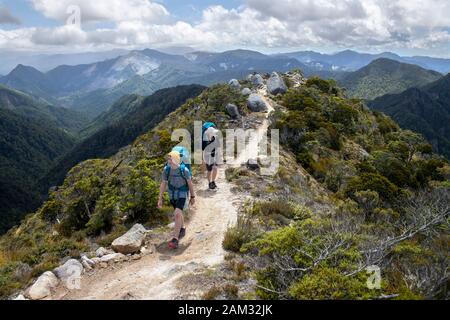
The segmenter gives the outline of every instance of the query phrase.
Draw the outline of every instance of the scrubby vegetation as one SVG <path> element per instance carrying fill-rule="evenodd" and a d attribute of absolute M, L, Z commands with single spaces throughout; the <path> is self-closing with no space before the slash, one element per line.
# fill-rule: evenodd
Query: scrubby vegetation
<path fill-rule="evenodd" d="M 331 212 L 310 210 L 305 215 L 285 198 L 273 199 L 269 202 L 255 202 L 250 210 L 260 225 L 252 226 L 266 232 L 247 232 L 257 235 L 256 239 L 242 243 L 243 236 L 236 238 L 234 250 L 238 247 L 256 265 L 257 293 L 263 299 L 376 299 L 447 298 L 448 272 L 448 216 L 450 212 L 449 164 L 445 159 L 432 153 L 430 145 L 418 134 L 400 129 L 392 120 L 382 114 L 369 111 L 360 101 L 346 98 L 334 82 L 315 78 L 307 81 L 305 86 L 290 89 L 281 102 L 281 106 L 272 117 L 272 126 L 280 130 L 281 143 L 326 191 L 326 200 L 335 208 Z M 367 282 L 372 274 L 366 272 L 370 266 L 380 267 L 381 282 L 379 287 L 369 289 Z M 246 234 L 246 230 L 240 230 L 240 234 Z"/>
<path fill-rule="evenodd" d="M 272 127 L 280 130 L 281 148 L 280 169 L 274 177 L 260 177 L 257 172 L 242 168 L 226 170 L 227 179 L 257 198 L 244 206 L 239 223 L 225 234 L 224 247 L 247 260 L 232 267 L 237 279 L 253 276 L 257 279 L 256 294 L 262 299 L 310 299 L 447 298 L 448 272 L 448 218 L 450 198 L 450 167 L 447 160 L 432 153 L 430 145 L 418 134 L 400 129 L 389 117 L 368 110 L 359 100 L 347 99 L 334 82 L 313 78 L 298 88 L 292 87 L 279 101 L 280 105 L 271 117 Z M 29 215 L 21 225 L 9 231 L 0 241 L 0 296 L 4 297 L 27 284 L 31 278 L 58 265 L 63 257 L 77 257 L 97 245 L 107 245 L 137 221 L 149 227 L 167 223 L 167 216 L 156 208 L 158 185 L 166 154 L 177 142 L 170 141 L 172 129 L 187 128 L 192 136 L 194 120 L 213 121 L 223 129 L 239 125 L 226 114 L 224 107 L 227 103 L 235 103 L 243 115 L 248 113 L 245 97 L 227 85 L 218 85 L 210 88 L 169 115 L 157 126 L 111 158 L 85 161 L 72 169 L 62 185 L 51 192 L 48 200 L 36 213 Z M 233 298 L 239 295 L 239 288 L 232 285 L 214 288 L 205 294 L 204 298 L 228 297 Z M 366 271 L 369 266 L 378 266 L 381 272 L 380 287 L 371 288 L 367 285 L 370 275 Z"/>
<path fill-rule="evenodd" d="M 15 227 L 0 239 L 0 278 L 1 288 L 0 297 L 5 297 L 29 282 L 29 277 L 15 277 L 14 273 L 20 264 L 27 264 L 32 270 L 32 278 L 57 266 L 64 257 L 79 257 L 81 253 L 91 250 L 97 245 L 108 245 L 137 221 L 149 227 L 158 226 L 169 223 L 166 211 L 156 209 L 160 178 L 166 155 L 177 142 L 170 141 L 172 129 L 187 128 L 193 134 L 193 121 L 214 121 L 222 128 L 228 128 L 230 118 L 225 112 L 224 106 L 228 103 L 235 103 L 244 115 L 247 111 L 245 98 L 241 94 L 230 89 L 228 85 L 218 85 L 208 89 L 197 97 L 189 100 L 150 131 L 140 137 L 130 146 L 108 159 L 92 159 L 81 163 L 70 170 L 63 184 L 52 191 L 48 199 L 37 212 L 28 216 L 20 226 Z"/>

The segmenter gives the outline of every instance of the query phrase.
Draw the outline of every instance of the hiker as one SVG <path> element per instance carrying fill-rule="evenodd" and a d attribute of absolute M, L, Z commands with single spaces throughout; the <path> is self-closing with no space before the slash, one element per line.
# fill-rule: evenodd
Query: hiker
<path fill-rule="evenodd" d="M 195 195 L 192 180 L 191 170 L 189 169 L 190 165 L 185 164 L 182 160 L 182 155 L 177 151 L 172 150 L 168 155 L 168 161 L 163 171 L 162 178 L 162 182 L 160 186 L 160 191 L 158 203 L 158 208 L 161 209 L 163 205 L 163 196 L 168 187 L 170 202 L 174 209 L 175 225 L 172 238 L 169 242 L 169 247 L 173 249 L 178 248 L 179 241 L 186 235 L 186 229 L 184 225 L 183 211 L 188 205 L 187 200 L 191 206 L 195 204 Z"/>
<path fill-rule="evenodd" d="M 215 127 L 215 123 L 208 122 L 203 125 L 202 147 L 203 153 L 203 162 L 206 166 L 207 172 L 207 177 L 209 185 L 209 189 L 213 190 L 217 189 L 216 180 L 218 173 L 218 169 L 216 153 L 217 149 L 219 146 L 219 140 L 218 135 L 219 131 Z"/>

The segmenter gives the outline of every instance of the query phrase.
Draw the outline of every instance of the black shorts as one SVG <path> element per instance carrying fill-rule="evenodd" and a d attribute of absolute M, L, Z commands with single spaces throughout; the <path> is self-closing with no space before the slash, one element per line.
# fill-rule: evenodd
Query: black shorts
<path fill-rule="evenodd" d="M 170 202 L 174 209 L 178 209 L 183 210 L 185 206 L 186 202 L 186 198 L 181 198 L 177 199 L 174 199 L 170 200 Z"/>
<path fill-rule="evenodd" d="M 214 163 L 210 165 L 206 164 L 207 171 L 209 172 L 213 171 L 213 168 L 218 166 L 216 165 L 218 164 Z"/>

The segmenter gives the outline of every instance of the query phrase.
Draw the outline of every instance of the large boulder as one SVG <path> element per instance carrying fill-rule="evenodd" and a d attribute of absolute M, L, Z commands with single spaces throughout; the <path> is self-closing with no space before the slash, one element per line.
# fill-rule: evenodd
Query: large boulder
<path fill-rule="evenodd" d="M 256 87 L 263 85 L 264 85 L 264 80 L 262 76 L 259 74 L 256 73 L 248 75 L 247 80 L 250 81 L 253 86 Z"/>
<path fill-rule="evenodd" d="M 249 109 L 254 112 L 263 112 L 268 110 L 267 104 L 266 103 L 259 94 L 251 94 L 248 99 L 247 104 Z"/>
<path fill-rule="evenodd" d="M 229 104 L 226 106 L 226 110 L 229 115 L 234 119 L 235 119 L 241 116 L 240 115 L 239 110 L 237 106 L 233 104 Z"/>
<path fill-rule="evenodd" d="M 54 274 L 65 284 L 67 288 L 71 289 L 75 289 L 77 286 L 77 284 L 80 279 L 84 269 L 82 263 L 74 259 L 70 259 L 65 263 L 61 266 L 53 270 Z"/>
<path fill-rule="evenodd" d="M 59 282 L 56 276 L 52 272 L 48 271 L 41 275 L 37 280 L 28 290 L 27 295 L 30 299 L 34 300 L 38 300 L 43 299 L 50 296 L 53 288 L 57 286 Z"/>
<path fill-rule="evenodd" d="M 139 252 L 142 245 L 145 239 L 146 233 L 146 229 L 140 224 L 135 224 L 127 233 L 113 241 L 112 245 L 111 245 L 113 249 L 117 252 L 124 254 L 129 254 Z"/>
<path fill-rule="evenodd" d="M 247 88 L 243 88 L 241 92 L 242 95 L 247 96 L 251 94 L 252 93 L 251 89 Z"/>
<path fill-rule="evenodd" d="M 283 79 L 278 73 L 274 72 L 273 72 L 267 82 L 267 88 L 270 93 L 274 95 L 286 93 L 288 89 Z"/>
<path fill-rule="evenodd" d="M 237 79 L 233 79 L 229 81 L 229 86 L 233 89 L 238 90 L 242 87 L 241 86 L 238 80 Z"/>
<path fill-rule="evenodd" d="M 241 94 L 244 96 L 249 96 L 252 92 L 253 91 L 248 88 L 244 88 L 243 90 L 242 88 Z"/>

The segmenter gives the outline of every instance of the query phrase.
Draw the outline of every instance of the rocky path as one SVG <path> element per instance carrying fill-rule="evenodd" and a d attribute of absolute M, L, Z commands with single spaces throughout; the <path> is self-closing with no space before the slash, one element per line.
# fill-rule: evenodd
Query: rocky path
<path fill-rule="evenodd" d="M 85 273 L 81 280 L 81 289 L 69 291 L 61 285 L 53 296 L 52 299 L 150 299 L 176 299 L 182 295 L 177 288 L 176 281 L 182 276 L 196 270 L 216 265 L 223 261 L 225 253 L 222 247 L 222 242 L 228 226 L 236 223 L 239 207 L 244 200 L 241 195 L 231 192 L 232 184 L 225 179 L 225 170 L 232 164 L 227 164 L 220 167 L 217 183 L 218 191 L 208 191 L 206 179 L 196 183 L 197 203 L 191 210 L 190 220 L 187 224 L 187 235 L 180 243 L 180 247 L 176 250 L 170 250 L 167 245 L 168 235 L 164 235 L 151 240 L 152 254 L 146 255 L 139 260 L 121 263 L 105 269 L 96 269 L 91 273 Z M 267 116 L 257 130 L 258 134 L 253 137 L 249 143 L 253 147 L 257 147 L 259 142 L 266 133 L 268 126 Z M 267 96 L 267 91 L 265 88 L 258 91 L 269 107 L 269 111 L 273 110 L 271 101 Z M 248 155 L 240 154 L 234 166 L 246 161 Z"/>

